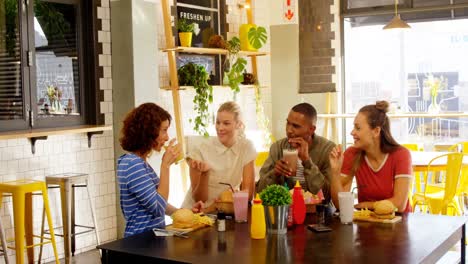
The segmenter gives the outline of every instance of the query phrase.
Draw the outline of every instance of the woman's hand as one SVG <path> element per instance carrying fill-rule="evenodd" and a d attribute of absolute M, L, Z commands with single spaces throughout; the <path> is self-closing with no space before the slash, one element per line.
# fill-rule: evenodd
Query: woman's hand
<path fill-rule="evenodd" d="M 341 145 L 337 145 L 339 146 L 334 147 L 330 153 L 329 157 L 330 163 L 330 167 L 334 175 L 335 174 L 339 174 L 340 173 L 343 162 L 343 154 L 341 149 Z"/>
<path fill-rule="evenodd" d="M 198 170 L 203 173 L 209 171 L 211 168 L 209 164 L 205 162 L 204 161 L 191 159 L 190 161 L 189 159 L 189 166 L 194 169 Z"/>
<path fill-rule="evenodd" d="M 204 203 L 201 201 L 199 201 L 194 204 L 193 204 L 192 208 L 192 212 L 196 213 L 200 213 L 203 212 L 204 207 Z"/>
<path fill-rule="evenodd" d="M 172 139 L 167 147 L 165 147 L 165 151 L 162 158 L 162 165 L 169 167 L 171 165 L 176 161 L 179 156 L 181 152 L 181 146 L 180 144 L 174 145 L 176 140 L 177 139 Z"/>

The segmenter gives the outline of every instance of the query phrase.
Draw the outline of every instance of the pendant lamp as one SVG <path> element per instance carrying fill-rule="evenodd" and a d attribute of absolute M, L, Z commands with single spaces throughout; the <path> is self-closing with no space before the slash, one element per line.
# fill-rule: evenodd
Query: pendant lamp
<path fill-rule="evenodd" d="M 407 29 L 411 28 L 406 22 L 401 19 L 400 14 L 398 14 L 397 8 L 398 4 L 398 0 L 395 0 L 395 15 L 389 23 L 383 27 L 384 30 L 391 29 Z"/>

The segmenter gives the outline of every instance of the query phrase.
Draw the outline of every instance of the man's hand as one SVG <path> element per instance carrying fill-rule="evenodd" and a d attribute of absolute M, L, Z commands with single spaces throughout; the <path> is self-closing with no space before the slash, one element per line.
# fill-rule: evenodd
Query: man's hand
<path fill-rule="evenodd" d="M 289 144 L 292 146 L 296 147 L 298 151 L 298 156 L 301 161 L 305 161 L 310 159 L 308 146 L 308 142 L 301 137 L 295 137 L 297 138 L 292 138 L 288 140 Z"/>
<path fill-rule="evenodd" d="M 204 203 L 201 201 L 196 202 L 195 204 L 193 204 L 192 208 L 192 212 L 196 213 L 200 213 L 202 212 L 204 207 Z"/>
<path fill-rule="evenodd" d="M 211 168 L 209 164 L 205 162 L 204 161 L 191 159 L 189 162 L 190 167 L 195 169 L 198 170 L 203 173 L 209 171 Z"/>
<path fill-rule="evenodd" d="M 287 161 L 286 161 L 282 159 L 277 161 L 276 160 L 274 171 L 275 171 L 275 175 L 279 176 L 282 175 L 289 177 L 292 175 L 292 172 Z"/>

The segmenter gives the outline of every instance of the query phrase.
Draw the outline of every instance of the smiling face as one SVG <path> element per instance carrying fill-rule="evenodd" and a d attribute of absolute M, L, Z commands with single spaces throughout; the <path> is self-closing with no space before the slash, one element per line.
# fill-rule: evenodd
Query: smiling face
<path fill-rule="evenodd" d="M 229 147 L 233 145 L 238 135 L 238 130 L 240 126 L 240 122 L 235 119 L 235 114 L 230 112 L 222 111 L 217 113 L 216 121 L 216 125 L 215 125 L 218 138 L 221 143 L 226 146 Z"/>
<path fill-rule="evenodd" d="M 367 120 L 367 115 L 361 112 L 355 117 L 354 123 L 354 127 L 350 134 L 353 136 L 354 142 L 354 147 L 364 150 L 366 150 L 376 145 L 379 146 L 379 141 L 380 127 L 371 128 Z"/>
<path fill-rule="evenodd" d="M 169 140 L 168 130 L 170 125 L 170 121 L 166 120 L 162 122 L 160 126 L 159 135 L 156 139 L 154 143 L 153 149 L 156 151 L 160 152 L 165 143 Z"/>
<path fill-rule="evenodd" d="M 294 111 L 290 111 L 288 117 L 287 116 L 286 132 L 288 139 L 300 137 L 309 142 L 311 138 L 315 131 L 315 127 L 312 123 L 310 119 L 307 118 L 304 114 Z M 295 148 L 299 147 L 295 144 L 291 144 Z"/>

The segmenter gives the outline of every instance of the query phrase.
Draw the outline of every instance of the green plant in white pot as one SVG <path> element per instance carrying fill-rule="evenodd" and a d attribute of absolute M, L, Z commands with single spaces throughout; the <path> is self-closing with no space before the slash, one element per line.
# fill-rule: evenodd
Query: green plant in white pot
<path fill-rule="evenodd" d="M 269 233 L 276 234 L 286 234 L 287 230 L 287 222 L 289 207 L 292 203 L 292 199 L 290 194 L 288 190 L 284 187 L 279 185 L 269 185 L 260 193 L 260 197 L 264 206 L 267 229 Z"/>

